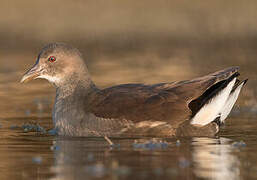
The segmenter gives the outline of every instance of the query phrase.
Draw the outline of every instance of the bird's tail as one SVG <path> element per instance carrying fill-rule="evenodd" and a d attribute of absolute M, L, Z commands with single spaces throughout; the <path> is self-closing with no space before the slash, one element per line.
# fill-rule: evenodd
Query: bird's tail
<path fill-rule="evenodd" d="M 197 100 L 199 105 L 196 111 L 192 113 L 191 124 L 194 125 L 199 126 L 203 126 L 208 124 L 214 121 L 218 123 L 218 124 L 223 123 L 225 119 L 226 119 L 230 112 L 237 99 L 242 87 L 248 81 L 246 80 L 242 81 L 242 82 L 237 79 L 240 73 L 236 72 L 227 79 L 219 82 L 211 87 L 200 96 Z"/>

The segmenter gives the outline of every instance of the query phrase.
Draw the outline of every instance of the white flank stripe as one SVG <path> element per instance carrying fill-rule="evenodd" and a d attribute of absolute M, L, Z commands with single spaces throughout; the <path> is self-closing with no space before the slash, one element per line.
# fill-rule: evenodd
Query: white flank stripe
<path fill-rule="evenodd" d="M 225 104 L 236 81 L 236 78 L 235 78 L 223 89 L 214 97 L 206 104 L 202 107 L 196 115 L 192 118 L 191 123 L 191 124 L 196 125 L 202 126 L 206 125 L 211 122 L 217 117 L 224 107 Z"/>
<path fill-rule="evenodd" d="M 236 89 L 233 93 L 230 94 L 228 99 L 226 103 L 221 112 L 221 114 L 220 121 L 222 122 L 226 119 L 233 107 L 238 97 L 242 87 L 243 87 L 244 83 L 241 83 Z"/>
<path fill-rule="evenodd" d="M 167 124 L 167 122 L 159 121 L 143 121 L 135 124 L 136 128 L 144 128 L 142 127 L 152 128 L 162 125 Z"/>

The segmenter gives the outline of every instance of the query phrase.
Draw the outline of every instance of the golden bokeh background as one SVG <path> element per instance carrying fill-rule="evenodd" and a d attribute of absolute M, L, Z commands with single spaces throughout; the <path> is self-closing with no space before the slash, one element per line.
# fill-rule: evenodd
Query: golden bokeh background
<path fill-rule="evenodd" d="M 124 1 L 114 0 L 107 1 L 103 0 L 79 0 L 69 1 L 65 0 L 39 1 L 26 0 L 28 1 L 1 0 L 0 25 L 0 98 L 3 103 L 0 104 L 1 117 L 25 116 L 24 111 L 36 112 L 38 104 L 33 102 L 45 98 L 47 102 L 44 111 L 49 116 L 54 95 L 54 88 L 44 81 L 38 80 L 26 85 L 18 84 L 22 74 L 34 63 L 38 53 L 43 46 L 50 42 L 63 42 L 71 44 L 81 50 L 89 67 L 92 76 L 97 85 L 101 87 L 123 83 L 154 83 L 188 79 L 206 74 L 230 66 L 240 66 L 242 75 L 250 80 L 239 101 L 241 105 L 257 108 L 256 92 L 257 34 L 257 2 L 232 0 L 223 1 L 181 0 L 162 0 L 158 1 L 148 0 L 139 1 L 135 0 Z"/>

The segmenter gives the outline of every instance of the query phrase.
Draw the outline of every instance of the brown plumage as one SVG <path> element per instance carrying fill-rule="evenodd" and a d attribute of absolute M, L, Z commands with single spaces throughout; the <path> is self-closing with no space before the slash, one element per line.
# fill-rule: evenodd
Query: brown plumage
<path fill-rule="evenodd" d="M 53 43 L 45 47 L 39 55 L 37 62 L 32 69 L 25 74 L 22 80 L 23 82 L 32 78 L 43 78 L 47 79 L 57 87 L 57 93 L 55 106 L 53 114 L 53 119 L 56 127 L 61 135 L 80 136 L 137 136 L 211 136 L 217 133 L 220 125 L 214 120 L 219 120 L 219 115 L 206 125 L 191 125 L 191 118 L 200 111 L 200 109 L 214 100 L 222 90 L 227 88 L 229 83 L 239 75 L 238 71 L 238 67 L 232 67 L 198 78 L 186 81 L 149 85 L 139 84 L 127 84 L 115 86 L 104 89 L 98 89 L 91 80 L 85 64 L 78 50 L 64 44 Z M 49 62 L 49 57 L 55 57 L 57 62 Z M 227 96 L 228 101 L 230 96 Z"/>

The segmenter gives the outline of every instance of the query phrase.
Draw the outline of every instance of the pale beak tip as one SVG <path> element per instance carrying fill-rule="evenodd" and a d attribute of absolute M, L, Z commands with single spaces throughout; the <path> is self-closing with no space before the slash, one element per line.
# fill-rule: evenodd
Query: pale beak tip
<path fill-rule="evenodd" d="M 37 64 L 33 66 L 30 70 L 25 73 L 20 81 L 20 83 L 25 83 L 32 80 L 37 78 L 40 74 L 41 70 L 41 69 Z"/>
<path fill-rule="evenodd" d="M 20 83 L 25 83 L 26 81 L 26 77 L 25 79 L 24 75 L 20 81 Z"/>
<path fill-rule="evenodd" d="M 20 83 L 24 83 L 24 79 L 23 77 L 20 81 Z"/>
<path fill-rule="evenodd" d="M 20 81 L 20 83 L 25 83 L 30 81 L 34 79 L 39 75 L 35 74 L 25 74 Z"/>

